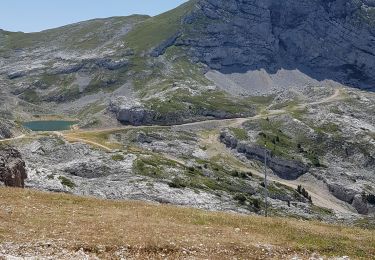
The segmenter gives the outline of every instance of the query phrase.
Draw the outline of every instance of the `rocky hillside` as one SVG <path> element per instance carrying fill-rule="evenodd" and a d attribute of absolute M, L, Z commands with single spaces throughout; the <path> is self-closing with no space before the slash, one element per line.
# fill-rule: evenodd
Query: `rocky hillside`
<path fill-rule="evenodd" d="M 374 4 L 370 1 L 289 1 L 281 5 L 278 1 L 244 1 L 194 0 L 159 16 L 151 17 L 137 15 L 94 20 L 36 33 L 29 34 L 1 31 L 0 60 L 0 83 L 5 95 L 20 99 L 21 104 L 11 105 L 8 110 L 17 107 L 16 115 L 26 118 L 33 114 L 54 113 L 73 114 L 85 119 L 84 125 L 115 124 L 103 119 L 103 114 L 115 115 L 120 122 L 134 124 L 170 124 L 210 118 L 227 118 L 252 115 L 253 109 L 247 100 L 232 96 L 269 94 L 288 88 L 309 85 L 327 85 L 326 80 L 332 80 L 342 84 L 372 90 L 374 83 Z"/>
<path fill-rule="evenodd" d="M 341 219 L 351 223 L 363 214 L 374 214 L 375 118 L 374 1 L 346 0 L 280 1 L 192 0 L 166 13 L 153 17 L 138 15 L 93 20 L 32 34 L 0 31 L 0 139 L 0 143 L 12 143 L 19 149 L 25 161 L 29 175 L 26 186 L 44 190 L 64 192 L 110 199 L 136 199 L 191 206 L 212 210 L 221 210 L 248 213 L 263 213 L 265 188 L 262 164 L 265 152 L 269 153 L 270 192 L 270 206 L 274 215 L 333 221 Z M 77 120 L 76 130 L 43 134 L 23 130 L 23 121 L 51 119 Z"/>

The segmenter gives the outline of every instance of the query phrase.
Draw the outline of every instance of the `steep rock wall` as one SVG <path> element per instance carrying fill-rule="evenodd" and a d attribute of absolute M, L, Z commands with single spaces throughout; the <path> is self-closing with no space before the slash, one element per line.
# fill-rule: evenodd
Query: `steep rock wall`
<path fill-rule="evenodd" d="M 349 85 L 375 91 L 375 14 L 374 1 L 342 0 L 287 0 L 283 1 L 275 0 L 200 0 L 197 5 L 197 9 L 183 20 L 187 27 L 181 37 L 176 40 L 176 44 L 187 46 L 197 60 L 207 64 L 211 68 L 226 73 L 263 69 L 270 73 L 275 73 L 281 69 L 299 70 L 311 77 L 319 80 L 330 79 Z"/>

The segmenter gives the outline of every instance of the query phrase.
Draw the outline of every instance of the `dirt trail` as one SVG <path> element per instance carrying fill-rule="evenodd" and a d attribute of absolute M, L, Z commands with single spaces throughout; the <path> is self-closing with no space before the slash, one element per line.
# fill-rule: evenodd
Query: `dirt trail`
<path fill-rule="evenodd" d="M 80 142 L 95 146 L 103 149 L 108 152 L 112 152 L 114 150 L 110 148 L 97 142 L 85 139 L 73 137 L 67 135 L 63 135 L 64 139 L 71 142 Z"/>
<path fill-rule="evenodd" d="M 307 103 L 298 105 L 297 108 L 298 108 L 302 109 L 307 107 L 308 106 L 317 105 L 322 104 L 329 103 L 342 100 L 346 98 L 342 95 L 342 93 L 340 89 L 335 89 L 334 93 L 330 96 L 315 102 Z"/>
<path fill-rule="evenodd" d="M 5 142 L 12 141 L 25 138 L 27 136 L 24 134 L 21 135 L 13 138 L 3 139 L 1 139 L 0 142 Z"/>

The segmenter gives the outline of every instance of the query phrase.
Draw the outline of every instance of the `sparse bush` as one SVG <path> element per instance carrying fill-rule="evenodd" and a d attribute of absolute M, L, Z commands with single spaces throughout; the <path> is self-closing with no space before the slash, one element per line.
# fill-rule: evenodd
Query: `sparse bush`
<path fill-rule="evenodd" d="M 171 181 L 173 182 L 168 183 L 169 187 L 174 188 L 185 188 L 187 186 L 184 180 L 180 178 L 175 178 Z"/>
<path fill-rule="evenodd" d="M 319 159 L 315 156 L 311 157 L 311 163 L 316 167 L 321 167 L 321 164 Z"/>
<path fill-rule="evenodd" d="M 233 199 L 237 201 L 241 204 L 244 204 L 247 199 L 245 195 L 240 193 L 236 193 L 238 194 L 235 194 L 233 198 L 235 198 Z"/>
<path fill-rule="evenodd" d="M 261 132 L 260 131 L 259 136 L 260 136 L 264 138 L 267 138 L 267 135 L 265 133 Z"/>
<path fill-rule="evenodd" d="M 64 186 L 68 187 L 72 189 L 76 187 L 76 184 L 71 180 L 63 176 L 59 176 L 59 178 L 58 178 L 63 186 Z"/>
<path fill-rule="evenodd" d="M 247 173 L 243 172 L 241 172 L 234 170 L 236 171 L 232 171 L 231 174 L 234 178 L 235 177 L 244 179 L 248 178 L 248 177 Z"/>
<path fill-rule="evenodd" d="M 124 160 L 124 156 L 120 154 L 115 154 L 117 155 L 113 155 L 112 158 L 111 156 L 112 160 L 116 161 L 120 161 Z"/>
<path fill-rule="evenodd" d="M 312 199 L 307 190 L 300 185 L 298 185 L 297 190 L 297 192 L 307 199 L 310 201 L 308 202 L 312 202 Z"/>
<path fill-rule="evenodd" d="M 252 200 L 252 204 L 254 207 L 255 208 L 259 210 L 261 208 L 261 204 L 260 200 L 255 198 L 255 199 Z"/>
<path fill-rule="evenodd" d="M 375 196 L 374 194 L 370 194 L 366 195 L 365 193 L 365 200 L 370 204 L 371 204 L 375 205 Z"/>
<path fill-rule="evenodd" d="M 248 178 L 248 177 L 247 173 L 243 172 L 240 172 L 239 175 L 240 178 L 244 179 Z"/>

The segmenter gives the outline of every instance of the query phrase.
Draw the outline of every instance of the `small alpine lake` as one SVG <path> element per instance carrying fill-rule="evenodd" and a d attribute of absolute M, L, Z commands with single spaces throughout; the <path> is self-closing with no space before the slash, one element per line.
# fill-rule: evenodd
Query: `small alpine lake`
<path fill-rule="evenodd" d="M 23 126 L 33 131 L 55 131 L 70 130 L 72 126 L 78 123 L 77 121 L 73 121 L 55 120 L 42 120 L 38 121 L 31 121 L 23 123 Z"/>

